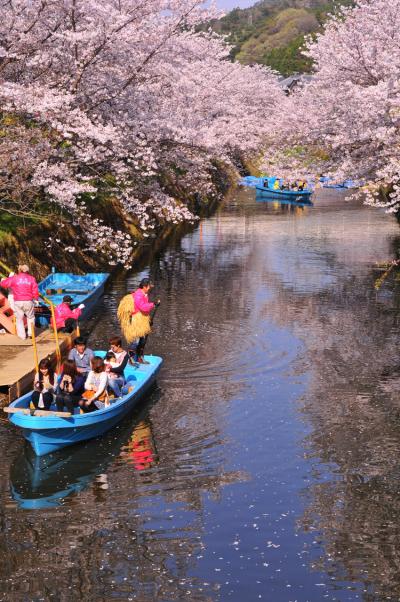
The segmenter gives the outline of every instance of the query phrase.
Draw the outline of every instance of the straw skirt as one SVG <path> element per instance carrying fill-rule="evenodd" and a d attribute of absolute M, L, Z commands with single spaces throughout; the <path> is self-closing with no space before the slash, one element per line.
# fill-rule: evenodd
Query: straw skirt
<path fill-rule="evenodd" d="M 150 320 L 150 316 L 139 311 L 133 314 L 134 310 L 134 302 L 132 294 L 128 294 L 122 298 L 118 308 L 118 316 L 123 334 L 128 343 L 130 343 L 136 339 L 145 336 L 151 332 Z"/>

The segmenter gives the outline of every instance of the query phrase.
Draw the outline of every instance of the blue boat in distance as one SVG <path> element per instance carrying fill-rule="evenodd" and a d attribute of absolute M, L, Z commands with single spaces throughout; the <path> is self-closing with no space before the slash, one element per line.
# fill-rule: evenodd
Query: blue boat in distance
<path fill-rule="evenodd" d="M 89 317 L 98 301 L 104 292 L 105 283 L 109 277 L 109 273 L 88 273 L 84 275 L 79 275 L 71 273 L 63 273 L 53 272 L 38 284 L 40 294 L 44 296 L 48 299 L 55 305 L 59 305 L 62 301 L 64 295 L 70 295 L 73 300 L 71 306 L 73 309 L 82 303 L 85 305 L 80 319 L 85 319 Z M 50 310 L 48 306 L 41 298 L 40 305 L 35 312 L 41 322 L 45 317 L 49 323 Z"/>
<path fill-rule="evenodd" d="M 322 176 L 319 180 L 322 184 L 324 189 L 325 188 L 329 189 L 346 190 L 358 188 L 361 186 L 361 183 L 350 179 L 344 181 L 340 183 L 332 183 L 332 179 L 326 176 Z"/>
<path fill-rule="evenodd" d="M 243 186 L 251 187 L 255 187 L 261 183 L 262 179 L 261 177 L 253 176 L 249 175 L 251 176 L 245 176 L 240 180 L 239 184 Z"/>
<path fill-rule="evenodd" d="M 263 177 L 255 187 L 258 194 L 263 194 L 277 200 L 286 200 L 294 202 L 309 203 L 313 192 L 312 188 L 305 188 L 302 190 L 286 189 L 282 188 L 282 181 L 275 177 Z"/>
<path fill-rule="evenodd" d="M 29 408 L 31 392 L 17 399 L 4 409 L 5 411 L 14 410 L 15 413 L 9 413 L 9 421 L 22 430 L 22 434 L 30 443 L 36 455 L 41 456 L 54 452 L 65 447 L 103 435 L 120 421 L 139 401 L 154 383 L 162 363 L 162 358 L 155 356 L 146 356 L 147 364 L 142 364 L 137 368 L 128 364 L 124 372 L 127 385 L 131 389 L 126 395 L 113 401 L 108 407 L 86 414 L 80 414 L 78 407 L 73 415 L 66 416 L 46 415 L 45 411 L 38 415 L 31 415 Z M 104 357 L 105 351 L 97 351 L 96 356 Z"/>
<path fill-rule="evenodd" d="M 279 205 L 283 205 L 297 207 L 312 207 L 314 206 L 313 202 L 309 199 L 300 198 L 299 200 L 295 199 L 279 198 L 275 195 L 269 195 L 268 192 L 260 191 L 256 190 L 256 202 L 273 203 L 278 203 Z"/>

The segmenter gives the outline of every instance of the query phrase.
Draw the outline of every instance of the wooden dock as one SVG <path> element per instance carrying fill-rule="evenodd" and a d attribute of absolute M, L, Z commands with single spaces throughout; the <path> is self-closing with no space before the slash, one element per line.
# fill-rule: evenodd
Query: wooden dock
<path fill-rule="evenodd" d="M 12 401 L 18 397 L 32 389 L 33 382 L 35 371 L 35 366 L 32 341 L 31 339 L 22 340 L 14 335 L 8 334 L 4 334 L 0 336 L 0 386 L 8 391 L 8 402 Z M 50 330 L 46 330 L 37 334 L 36 338 L 38 357 L 39 361 L 44 358 L 49 358 L 56 362 L 56 346 L 54 332 Z M 72 339 L 76 336 L 75 332 L 71 335 L 67 334 L 59 333 L 59 341 L 62 357 L 65 357 L 72 345 Z"/>

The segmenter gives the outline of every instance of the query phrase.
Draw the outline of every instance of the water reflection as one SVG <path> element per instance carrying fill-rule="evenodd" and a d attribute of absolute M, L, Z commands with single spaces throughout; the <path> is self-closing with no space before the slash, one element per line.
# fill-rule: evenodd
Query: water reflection
<path fill-rule="evenodd" d="M 115 314 L 119 299 L 149 272 L 163 301 L 147 348 L 166 359 L 155 391 L 139 416 L 133 416 L 106 437 L 37 462 L 25 456 L 23 443 L 6 422 L 0 420 L 0 491 L 1 547 L 5 561 L 0 567 L 3 600 L 70 599 L 169 600 L 263 600 L 303 602 L 400 599 L 398 571 L 398 462 L 400 443 L 398 396 L 400 388 L 398 353 L 399 294 L 396 287 L 374 292 L 375 264 L 395 256 L 399 243 L 398 225 L 387 216 L 326 190 L 316 197 L 314 207 L 295 207 L 256 202 L 253 191 L 235 192 L 221 211 L 183 238 L 173 240 L 165 251 L 154 253 L 143 267 L 126 278 L 122 273 L 113 282 L 91 323 L 91 346 L 102 348 L 118 329 Z"/>
<path fill-rule="evenodd" d="M 22 509 L 42 509 L 56 507 L 66 503 L 68 496 L 78 493 L 91 485 L 95 489 L 104 490 L 109 489 L 105 472 L 110 464 L 119 456 L 132 464 L 135 470 L 144 470 L 150 468 L 156 460 L 155 447 L 149 418 L 139 420 L 133 416 L 132 421 L 119 425 L 104 437 L 41 457 L 35 455 L 30 445 L 25 444 L 22 455 L 16 457 L 10 469 L 10 484 L 12 497 Z"/>
<path fill-rule="evenodd" d="M 298 200 L 277 199 L 273 194 L 269 194 L 263 191 L 256 190 L 256 201 L 259 203 L 265 203 L 268 208 L 268 204 L 274 212 L 279 211 L 279 209 L 282 213 L 287 212 L 294 213 L 298 215 L 302 213 L 302 210 L 307 207 L 311 207 L 315 204 L 310 200 L 303 200 L 300 196 Z"/>

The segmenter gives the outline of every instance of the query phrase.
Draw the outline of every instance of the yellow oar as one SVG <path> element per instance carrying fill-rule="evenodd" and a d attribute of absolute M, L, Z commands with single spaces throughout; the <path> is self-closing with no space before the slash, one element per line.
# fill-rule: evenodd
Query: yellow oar
<path fill-rule="evenodd" d="M 34 320 L 32 324 L 31 322 L 31 332 L 33 349 L 34 359 L 36 371 L 39 376 L 39 366 L 38 353 L 36 341 L 35 330 L 35 324 Z"/>
<path fill-rule="evenodd" d="M 3 268 L 5 270 L 10 273 L 10 272 L 14 271 L 10 269 L 5 263 L 0 260 L 0 264 Z"/>
<path fill-rule="evenodd" d="M 40 295 L 40 296 L 50 308 L 51 314 L 51 324 L 52 322 L 54 332 L 56 347 L 57 368 L 59 368 L 61 364 L 61 354 L 59 342 L 58 333 L 56 325 L 54 306 L 54 304 L 45 296 L 41 294 Z"/>

